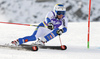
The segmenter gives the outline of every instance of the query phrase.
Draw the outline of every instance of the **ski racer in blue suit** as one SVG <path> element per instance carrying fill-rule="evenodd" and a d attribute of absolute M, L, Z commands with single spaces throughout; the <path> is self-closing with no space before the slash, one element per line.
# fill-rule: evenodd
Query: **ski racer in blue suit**
<path fill-rule="evenodd" d="M 63 4 L 57 4 L 54 6 L 54 10 L 47 13 L 47 14 L 44 21 L 39 24 L 34 32 L 31 36 L 27 36 L 22 38 L 20 38 L 16 40 L 11 42 L 13 45 L 20 45 L 27 42 L 32 41 L 37 41 L 35 40 L 40 38 L 42 40 L 39 40 L 35 43 L 38 44 L 42 44 L 43 46 L 44 43 L 49 41 L 55 37 L 62 34 L 63 33 L 65 33 L 67 31 L 68 21 L 66 17 L 65 18 L 66 9 Z"/>

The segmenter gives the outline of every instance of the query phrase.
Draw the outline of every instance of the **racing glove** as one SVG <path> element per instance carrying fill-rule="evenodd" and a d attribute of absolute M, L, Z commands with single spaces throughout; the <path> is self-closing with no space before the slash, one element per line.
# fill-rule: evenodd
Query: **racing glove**
<path fill-rule="evenodd" d="M 63 29 L 59 29 L 58 31 L 57 29 L 57 34 L 60 35 L 63 33 Z"/>
<path fill-rule="evenodd" d="M 53 30 L 54 29 L 54 25 L 50 22 L 48 24 L 48 29 Z"/>

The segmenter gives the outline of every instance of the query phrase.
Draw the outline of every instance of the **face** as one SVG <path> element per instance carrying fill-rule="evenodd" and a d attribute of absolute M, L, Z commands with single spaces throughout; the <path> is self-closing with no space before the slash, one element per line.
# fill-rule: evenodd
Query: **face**
<path fill-rule="evenodd" d="M 60 20 L 63 16 L 62 13 L 61 15 L 57 15 L 57 16 Z"/>
<path fill-rule="evenodd" d="M 59 18 L 60 19 L 65 15 L 65 11 L 56 11 L 58 19 Z"/>

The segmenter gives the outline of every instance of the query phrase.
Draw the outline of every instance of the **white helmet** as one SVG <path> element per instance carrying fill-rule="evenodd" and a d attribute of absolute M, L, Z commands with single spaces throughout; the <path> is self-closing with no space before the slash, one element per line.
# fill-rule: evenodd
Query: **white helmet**
<path fill-rule="evenodd" d="M 56 15 L 62 15 L 60 14 L 65 15 L 66 9 L 63 4 L 56 4 L 54 7 L 54 11 Z"/>

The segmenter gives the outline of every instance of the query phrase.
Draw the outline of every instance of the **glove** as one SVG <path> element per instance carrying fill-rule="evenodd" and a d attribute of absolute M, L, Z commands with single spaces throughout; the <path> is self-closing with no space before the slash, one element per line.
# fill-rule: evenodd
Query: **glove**
<path fill-rule="evenodd" d="M 53 30 L 54 29 L 54 25 L 50 22 L 48 24 L 48 29 Z"/>
<path fill-rule="evenodd" d="M 63 29 L 59 29 L 58 31 L 57 29 L 57 34 L 60 35 L 63 33 Z"/>

